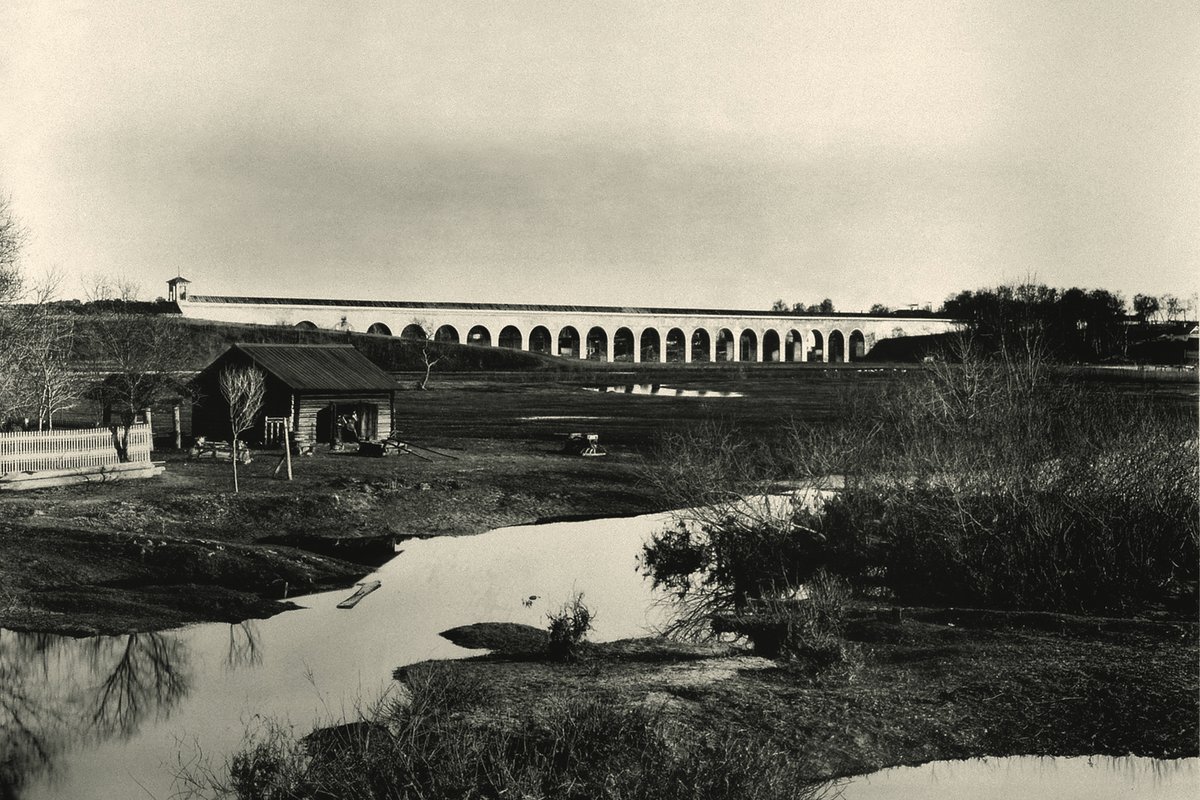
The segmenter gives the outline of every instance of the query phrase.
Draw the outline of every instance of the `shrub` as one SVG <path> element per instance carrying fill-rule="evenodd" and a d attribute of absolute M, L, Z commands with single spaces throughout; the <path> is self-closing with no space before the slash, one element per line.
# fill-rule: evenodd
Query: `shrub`
<path fill-rule="evenodd" d="M 787 658 L 805 661 L 816 668 L 823 668 L 844 660 L 846 653 L 842 635 L 851 594 L 849 584 L 844 580 L 823 570 L 818 570 L 800 591 L 773 592 L 750 604 L 746 610 L 729 616 L 719 616 L 712 621 L 715 633 L 737 633 L 750 639 L 757 654 L 770 658 Z"/>
<path fill-rule="evenodd" d="M 579 648 L 592 628 L 594 614 L 590 608 L 583 603 L 583 593 L 576 593 L 569 602 L 565 603 L 559 609 L 548 614 L 549 628 L 548 651 L 552 657 L 562 660 L 571 660 L 577 656 Z"/>

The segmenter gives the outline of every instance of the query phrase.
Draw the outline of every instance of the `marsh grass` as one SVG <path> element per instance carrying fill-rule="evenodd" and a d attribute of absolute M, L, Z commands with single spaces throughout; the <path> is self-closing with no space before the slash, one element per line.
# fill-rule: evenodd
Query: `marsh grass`
<path fill-rule="evenodd" d="M 574 800 L 609 798 L 696 798 L 768 800 L 817 797 L 821 790 L 801 775 L 788 754 L 769 741 L 726 730 L 686 736 L 658 708 L 628 704 L 603 694 L 561 699 L 516 715 L 495 713 L 485 689 L 448 665 L 433 663 L 404 671 L 405 697 L 381 703 L 356 722 L 327 727 L 300 740 L 287 728 L 272 723 L 255 731 L 221 770 L 187 774 L 183 783 L 192 797 L 280 800 L 284 798 L 377 798 L 416 799 L 521 797 Z"/>
<path fill-rule="evenodd" d="M 795 425 L 779 442 L 754 443 L 725 428 L 666 438 L 661 461 L 679 466 L 661 476 L 688 508 L 673 527 L 658 534 L 643 552 L 643 570 L 680 602 L 674 632 L 701 634 L 714 614 L 740 612 L 750 603 L 780 596 L 774 587 L 804 584 L 821 568 L 849 579 L 858 591 L 901 602 L 1093 613 L 1131 613 L 1162 608 L 1195 614 L 1200 514 L 1196 419 L 1193 414 L 1077 381 L 1047 362 L 1034 340 L 1023 340 L 1018 349 L 983 355 L 965 338 L 952 357 L 880 390 L 846 397 L 844 418 L 832 426 Z M 784 511 L 764 500 L 785 481 L 792 486 L 836 490 L 817 504 L 793 503 Z"/>

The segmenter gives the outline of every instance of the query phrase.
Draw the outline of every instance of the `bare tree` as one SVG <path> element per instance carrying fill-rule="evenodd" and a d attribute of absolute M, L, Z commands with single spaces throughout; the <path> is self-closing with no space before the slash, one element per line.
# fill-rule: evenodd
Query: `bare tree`
<path fill-rule="evenodd" d="M 31 400 L 36 396 L 35 407 L 39 430 L 53 429 L 54 414 L 71 408 L 77 403 L 81 393 L 78 376 L 69 368 L 74 343 L 75 321 L 70 315 L 52 313 L 43 306 L 37 306 L 29 313 L 28 336 L 26 347 L 25 370 L 30 387 L 27 393 Z"/>
<path fill-rule="evenodd" d="M 73 342 L 73 325 L 70 317 L 54 311 L 49 305 L 55 298 L 63 280 L 63 271 L 57 266 L 35 281 L 27 281 L 19 265 L 20 252 L 27 238 L 27 232 L 11 212 L 7 198 L 0 198 L 0 422 L 36 417 L 39 430 L 53 425 L 53 414 L 73 405 L 77 395 L 75 381 L 67 369 Z"/>
<path fill-rule="evenodd" d="M 103 366 L 108 374 L 95 389 L 95 394 L 105 407 L 106 423 L 112 426 L 114 445 L 122 462 L 128 460 L 127 445 L 129 431 L 139 412 L 164 399 L 188 394 L 188 388 L 178 378 L 179 372 L 187 367 L 191 353 L 187 340 L 177 326 L 167 319 L 150 316 L 127 314 L 115 314 L 89 318 L 86 341 L 89 357 Z M 115 410 L 119 415 L 119 425 L 112 425 L 111 414 Z"/>
<path fill-rule="evenodd" d="M 12 212 L 9 197 L 0 196 L 0 306 L 16 301 L 22 295 L 23 281 L 19 266 L 19 257 L 28 239 L 28 231 L 20 221 Z"/>
<path fill-rule="evenodd" d="M 138 300 L 141 288 L 137 282 L 123 275 L 107 275 L 100 273 L 96 273 L 84 277 L 82 281 L 85 300 L 89 302 L 117 301 L 130 302 Z"/>
<path fill-rule="evenodd" d="M 220 373 L 219 382 L 222 395 L 228 405 L 232 437 L 232 457 L 234 488 L 235 493 L 239 492 L 238 473 L 238 443 L 240 435 L 254 426 L 257 416 L 263 407 L 265 390 L 265 377 L 262 371 L 254 367 L 227 367 Z"/>
<path fill-rule="evenodd" d="M 419 380 L 416 389 L 426 391 L 433 368 L 444 358 L 431 345 L 435 340 L 436 332 L 428 321 L 423 319 L 414 319 L 407 330 L 411 330 L 412 326 L 418 328 L 421 334 L 419 338 L 421 345 L 421 356 L 425 371 L 423 377 Z"/>
<path fill-rule="evenodd" d="M 1184 311 L 1185 305 L 1175 294 L 1164 294 L 1160 299 L 1162 309 L 1165 314 L 1167 322 L 1173 322 L 1181 318 Z"/>

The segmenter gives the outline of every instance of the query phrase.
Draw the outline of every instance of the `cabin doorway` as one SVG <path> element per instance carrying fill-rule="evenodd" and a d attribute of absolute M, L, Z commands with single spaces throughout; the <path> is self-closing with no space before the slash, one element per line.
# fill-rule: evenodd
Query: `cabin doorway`
<path fill-rule="evenodd" d="M 378 406 L 374 404 L 348 402 L 350 403 L 331 403 L 317 413 L 316 438 L 318 443 L 356 442 L 364 440 L 373 440 L 378 438 Z"/>

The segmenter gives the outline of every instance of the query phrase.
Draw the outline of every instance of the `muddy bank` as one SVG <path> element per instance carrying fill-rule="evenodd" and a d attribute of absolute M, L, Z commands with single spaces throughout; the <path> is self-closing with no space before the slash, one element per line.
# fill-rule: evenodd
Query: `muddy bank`
<path fill-rule="evenodd" d="M 1164 758 L 1197 757 L 1197 625 L 1193 622 L 1156 623 L 1127 620 L 1119 625 L 1081 625 L 1078 618 L 1064 618 L 1058 626 L 966 614 L 961 625 L 943 622 L 941 610 L 915 610 L 896 615 L 864 610 L 853 613 L 846 635 L 852 657 L 845 663 L 822 671 L 802 662 L 765 660 L 738 646 L 681 644 L 658 639 L 639 639 L 587 646 L 578 662 L 550 662 L 537 646 L 538 630 L 486 625 L 467 626 L 444 634 L 463 646 L 496 646 L 496 651 L 460 662 L 428 662 L 396 671 L 402 681 L 424 668 L 448 669 L 489 689 L 471 715 L 486 727 L 540 713 L 569 697 L 603 697 L 614 703 L 660 709 L 686 738 L 729 727 L 790 755 L 807 779 L 818 780 L 871 772 L 884 767 L 946 759 L 1027 754 L 1056 755 L 1136 755 Z"/>
<path fill-rule="evenodd" d="M 48 632 L 82 636 L 157 630 L 200 621 L 234 622 L 250 618 L 264 618 L 293 607 L 281 598 L 346 584 L 365 571 L 366 567 L 285 547 L 230 543 L 210 539 L 53 527 L 31 528 L 5 525 L 0 526 L 0 578 L 0 627 L 22 631 Z"/>
<path fill-rule="evenodd" d="M 0 497 L 0 628 L 77 635 L 157 630 L 193 622 L 263 618 L 287 609 L 278 599 L 349 585 L 393 555 L 394 543 L 413 537 L 474 534 L 498 527 L 532 523 L 547 517 L 619 515 L 654 509 L 654 499 L 639 484 L 640 456 L 628 453 L 609 459 L 567 459 L 546 443 L 458 442 L 455 458 L 431 462 L 402 458 L 375 459 L 327 451 L 297 462 L 294 482 L 281 481 L 272 474 L 276 459 L 263 453 L 242 472 L 243 492 L 231 493 L 228 465 L 187 461 L 182 455 L 166 454 L 167 473 L 153 480 L 47 490 Z"/>

